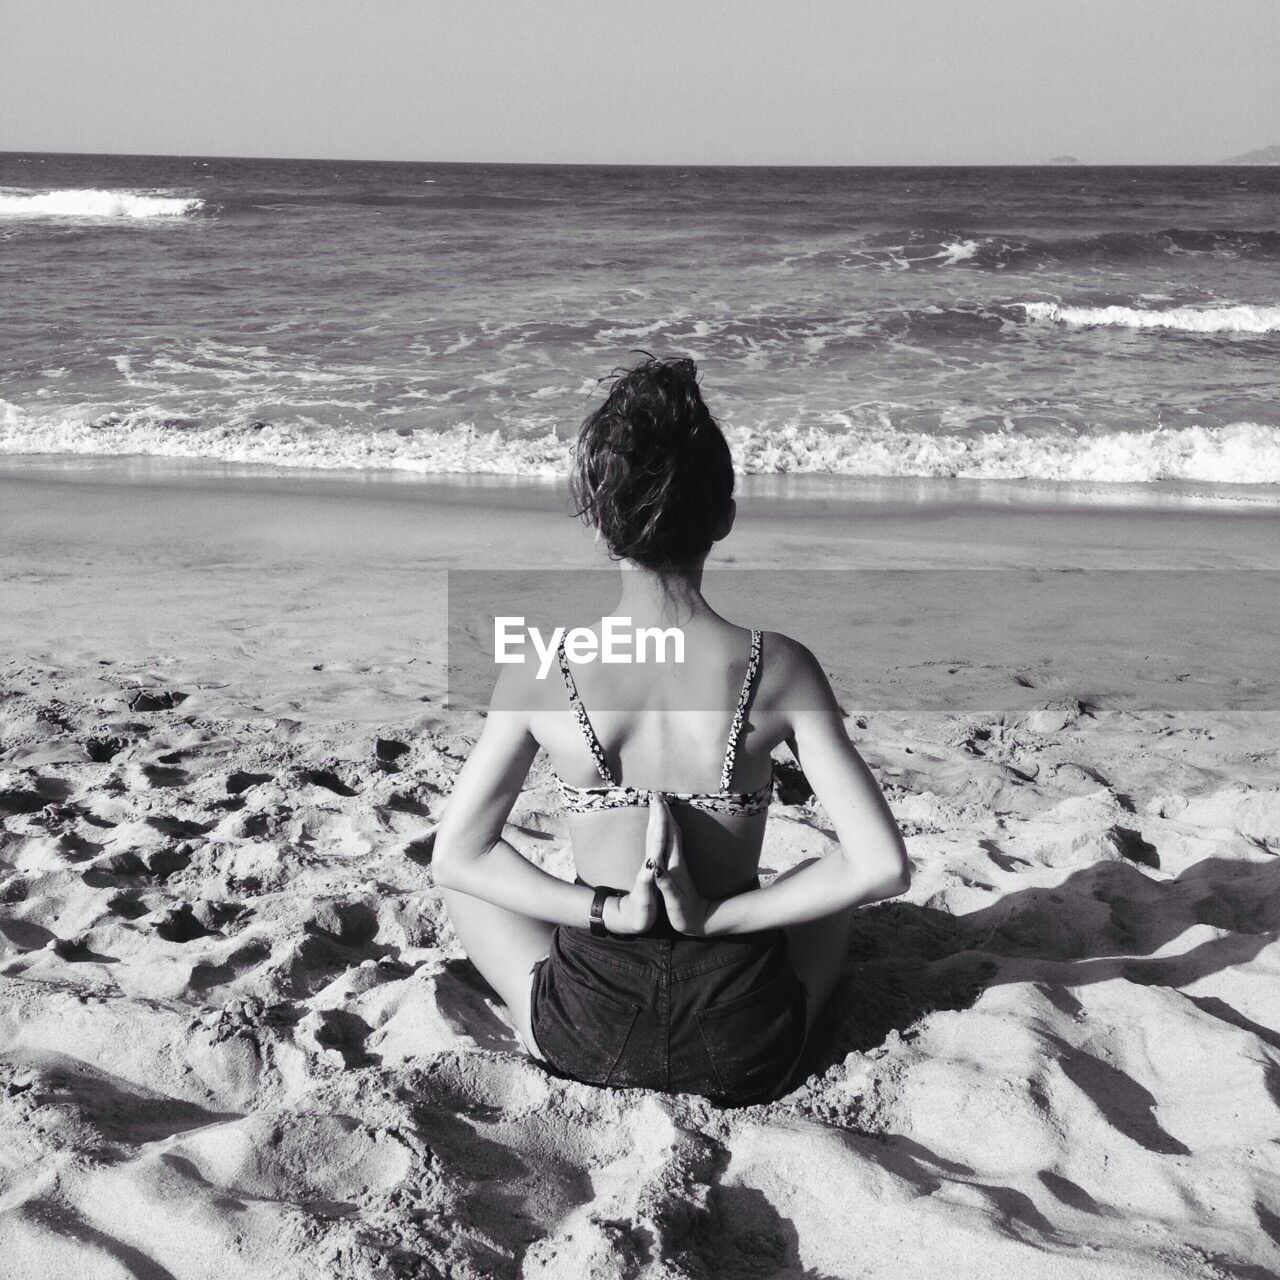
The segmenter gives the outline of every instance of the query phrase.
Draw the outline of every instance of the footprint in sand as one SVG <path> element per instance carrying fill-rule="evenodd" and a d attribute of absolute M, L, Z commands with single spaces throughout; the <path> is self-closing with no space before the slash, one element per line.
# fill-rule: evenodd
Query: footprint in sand
<path fill-rule="evenodd" d="M 162 883 L 176 873 L 184 870 L 192 863 L 193 851 L 191 844 L 174 845 L 144 852 L 143 861 L 147 871 Z"/>
<path fill-rule="evenodd" d="M 1089 783 L 1110 789 L 1110 780 L 1099 771 L 1091 766 L 1072 761 L 1066 761 L 1054 766 L 1053 777 L 1055 782 L 1080 782 Z"/>
<path fill-rule="evenodd" d="M 368 1023 L 355 1012 L 339 1008 L 328 1008 L 310 1011 L 299 1023 L 297 1037 L 304 1048 L 323 1054 L 327 1053 L 337 1055 L 346 1067 L 374 1065 L 381 1061 L 380 1056 L 366 1051 L 365 1042 L 373 1030 Z"/>
<path fill-rule="evenodd" d="M 187 943 L 209 935 L 213 932 L 197 917 L 190 903 L 184 903 L 168 910 L 153 925 L 155 933 L 164 940 L 176 943 Z"/>
<path fill-rule="evenodd" d="M 150 689 L 138 689 L 127 695 L 127 704 L 130 710 L 136 712 L 152 712 L 173 709 L 186 700 L 189 695 L 178 690 Z"/>
<path fill-rule="evenodd" d="M 255 913 L 244 904 L 239 902 L 210 899 L 204 899 L 193 906 L 197 916 L 212 930 L 217 931 L 222 929 L 228 924 L 241 922 Z"/>
<path fill-rule="evenodd" d="M 1158 870 L 1160 865 L 1157 847 L 1145 839 L 1139 831 L 1116 825 L 1108 830 L 1104 837 L 1122 856 L 1132 862 Z"/>
<path fill-rule="evenodd" d="M 349 947 L 358 947 L 370 943 L 378 932 L 378 918 L 376 912 L 368 903 L 334 898 L 317 902 L 309 916 L 302 924 L 306 932 L 320 934 Z"/>
<path fill-rule="evenodd" d="M 434 831 L 423 837 L 409 842 L 404 849 L 405 855 L 412 861 L 421 866 L 429 866 L 432 860 L 436 833 Z"/>
<path fill-rule="evenodd" d="M 127 920 L 136 920 L 148 913 L 148 909 L 137 894 L 126 892 L 118 892 L 108 899 L 106 906 L 109 913 Z"/>
<path fill-rule="evenodd" d="M 237 796 L 254 787 L 272 780 L 272 775 L 267 773 L 257 773 L 241 770 L 236 770 L 229 775 L 225 784 L 226 789 L 229 795 Z"/>
<path fill-rule="evenodd" d="M 397 771 L 399 767 L 398 762 L 401 758 L 409 753 L 411 749 L 407 744 L 394 739 L 377 738 L 375 748 L 375 752 L 379 767 L 385 771 L 392 772 Z"/>
<path fill-rule="evenodd" d="M 430 815 L 430 805 L 417 796 L 401 792 L 395 792 L 388 798 L 384 807 L 388 811 L 395 813 L 402 813 L 414 816 L 424 817 Z"/>
<path fill-rule="evenodd" d="M 200 1180 L 235 1196 L 298 1203 L 320 1202 L 332 1212 L 343 1206 L 354 1210 L 356 1200 L 393 1188 L 407 1180 L 414 1164 L 413 1153 L 395 1136 L 362 1124 L 348 1116 L 284 1111 L 275 1114 L 260 1111 L 242 1120 L 201 1129 L 172 1148 L 170 1154 L 188 1159 Z"/>
<path fill-rule="evenodd" d="M 0 817 L 25 815 L 35 813 L 49 805 L 66 799 L 72 790 L 71 786 L 60 779 L 37 776 L 31 780 L 31 785 L 25 787 L 21 786 L 0 790 Z"/>
<path fill-rule="evenodd" d="M 79 934 L 64 938 L 54 938 L 45 944 L 46 948 L 53 951 L 58 957 L 70 963 L 116 963 L 116 957 L 93 951 L 87 936 Z"/>
<path fill-rule="evenodd" d="M 149 815 L 143 819 L 146 825 L 167 835 L 175 837 L 189 839 L 207 834 L 215 824 L 211 822 L 205 823 L 181 818 L 171 815 Z"/>
<path fill-rule="evenodd" d="M 75 862 L 84 861 L 99 855 L 105 847 L 101 844 L 88 840 L 74 831 L 64 831 L 56 837 L 56 844 L 60 852 L 70 861 Z"/>
<path fill-rule="evenodd" d="M 301 779 L 304 783 L 320 787 L 342 797 L 353 797 L 359 794 L 357 790 L 346 783 L 335 773 L 329 770 L 309 769 L 302 772 Z"/>
<path fill-rule="evenodd" d="M 150 787 L 159 789 L 170 788 L 178 788 L 186 785 L 190 780 L 190 775 L 184 769 L 160 765 L 142 765 L 140 771 Z"/>
<path fill-rule="evenodd" d="M 85 884 L 93 888 L 111 888 L 118 887 L 118 881 L 132 879 L 145 875 L 146 869 L 139 855 L 131 849 L 111 851 L 99 857 L 80 874 Z"/>
<path fill-rule="evenodd" d="M 36 1107 L 45 1109 L 45 1120 L 59 1111 L 90 1123 L 107 1141 L 135 1144 L 158 1140 L 237 1116 L 208 1110 L 194 1103 L 155 1092 L 91 1066 L 74 1057 L 46 1049 L 35 1062 L 21 1064 L 10 1076 L 6 1089 L 11 1094 L 21 1093 Z"/>
<path fill-rule="evenodd" d="M 0 905 L 11 905 L 26 900 L 30 887 L 19 872 L 6 881 L 0 882 Z"/>
<path fill-rule="evenodd" d="M 229 985 L 243 974 L 268 960 L 271 955 L 271 946 L 262 938 L 250 938 L 224 955 L 221 960 L 211 959 L 198 962 L 192 968 L 188 982 L 191 991 L 204 992 L 216 987 Z"/>

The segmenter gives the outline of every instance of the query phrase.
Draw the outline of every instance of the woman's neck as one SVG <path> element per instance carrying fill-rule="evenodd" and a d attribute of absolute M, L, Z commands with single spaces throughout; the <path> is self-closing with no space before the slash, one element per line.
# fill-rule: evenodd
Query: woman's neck
<path fill-rule="evenodd" d="M 657 570 L 622 561 L 621 592 L 615 611 L 617 616 L 630 617 L 636 626 L 662 623 L 666 625 L 683 625 L 695 617 L 712 612 L 701 593 L 703 563 L 683 569 Z"/>

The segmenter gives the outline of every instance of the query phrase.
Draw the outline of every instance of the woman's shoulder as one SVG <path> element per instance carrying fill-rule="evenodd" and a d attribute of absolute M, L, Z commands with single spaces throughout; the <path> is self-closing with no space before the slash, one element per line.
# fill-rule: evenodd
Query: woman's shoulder
<path fill-rule="evenodd" d="M 767 660 L 770 665 L 794 676 L 813 670 L 821 670 L 820 664 L 811 650 L 801 642 L 783 632 L 773 631 L 762 631 L 762 660 Z"/>
<path fill-rule="evenodd" d="M 783 632 L 764 629 L 745 623 L 720 617 L 716 630 L 717 644 L 735 653 L 740 653 L 756 633 L 760 634 L 762 659 L 767 655 L 776 663 L 791 663 L 804 661 L 814 656 L 801 642 Z"/>
<path fill-rule="evenodd" d="M 565 700 L 565 689 L 562 673 L 557 661 L 540 659 L 535 655 L 518 661 L 507 660 L 497 664 L 497 673 L 492 686 L 490 710 L 529 713 L 544 710 Z"/>
<path fill-rule="evenodd" d="M 800 641 L 782 632 L 766 631 L 762 633 L 760 683 L 760 697 L 774 704 L 784 703 L 796 707 L 803 705 L 825 705 L 831 697 L 831 686 L 826 671 L 813 651 Z"/>

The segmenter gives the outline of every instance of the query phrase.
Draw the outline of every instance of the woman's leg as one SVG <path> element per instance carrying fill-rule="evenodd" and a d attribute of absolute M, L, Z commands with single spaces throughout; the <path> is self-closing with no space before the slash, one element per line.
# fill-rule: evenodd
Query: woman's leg
<path fill-rule="evenodd" d="M 806 988 L 808 998 L 806 1032 L 807 1040 L 816 1022 L 840 981 L 856 908 L 850 908 L 825 918 L 785 928 L 789 950 L 795 970 Z"/>
<path fill-rule="evenodd" d="M 806 1040 L 841 978 L 857 908 L 852 907 L 826 917 L 785 928 L 790 956 L 794 967 L 807 992 Z M 808 863 L 804 862 L 779 875 L 779 880 L 793 874 Z"/>
<path fill-rule="evenodd" d="M 527 1050 L 533 1057 L 541 1059 L 530 1028 L 530 993 L 533 967 L 549 953 L 554 926 L 495 905 L 473 896 L 452 890 L 440 890 L 453 927 L 468 957 L 505 1004 Z"/>
<path fill-rule="evenodd" d="M 840 981 L 855 909 L 851 908 L 822 919 L 785 928 L 791 962 L 806 991 L 806 1021 L 803 1042 L 773 1098 L 785 1096 L 800 1085 L 815 1046 L 814 1027 Z"/>

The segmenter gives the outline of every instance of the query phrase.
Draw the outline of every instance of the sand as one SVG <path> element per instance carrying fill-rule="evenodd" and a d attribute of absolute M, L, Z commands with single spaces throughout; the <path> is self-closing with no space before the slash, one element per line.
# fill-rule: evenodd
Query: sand
<path fill-rule="evenodd" d="M 915 880 L 905 897 L 863 911 L 847 963 L 847 982 L 810 1080 L 774 1105 L 723 1111 L 698 1098 L 596 1089 L 550 1078 L 520 1053 L 505 1014 L 459 950 L 431 881 L 432 830 L 481 719 L 471 706 L 445 704 L 445 569 L 599 565 L 554 487 L 273 474 L 129 462 L 9 461 L 0 475 L 0 1277 L 807 1277 L 1264 1277 L 1280 1273 L 1280 686 L 1273 659 L 1280 534 L 1271 515 L 1179 500 L 1126 506 L 1025 489 L 955 485 L 928 501 L 910 486 L 749 486 L 729 554 L 746 599 L 770 570 L 766 624 L 804 632 L 831 667 L 853 737 L 881 780 L 907 836 Z M 544 761 L 512 814 L 509 838 L 545 868 L 572 875 Z M 792 777 L 771 819 L 763 862 L 776 871 L 832 841 L 822 811 Z M 853 585 L 837 609 L 799 568 Z"/>

